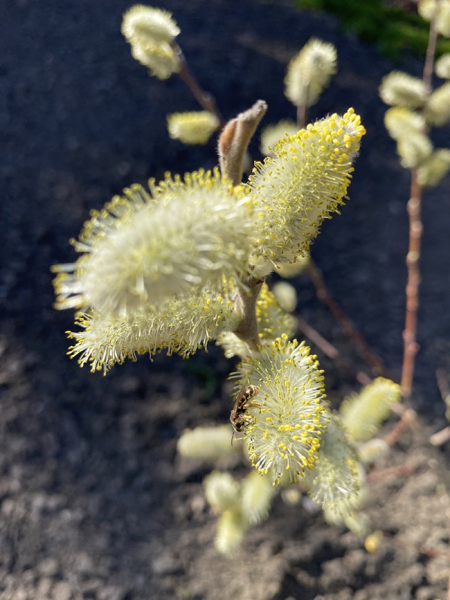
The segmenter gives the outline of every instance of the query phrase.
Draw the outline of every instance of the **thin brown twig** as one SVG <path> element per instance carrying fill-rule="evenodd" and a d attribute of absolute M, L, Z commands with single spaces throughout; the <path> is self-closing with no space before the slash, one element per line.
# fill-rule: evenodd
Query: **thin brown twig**
<path fill-rule="evenodd" d="M 384 479 L 391 476 L 408 476 L 417 471 L 420 465 L 401 465 L 379 470 L 373 471 L 367 474 L 366 479 L 367 482 Z"/>
<path fill-rule="evenodd" d="M 224 121 L 217 107 L 214 97 L 209 93 L 204 91 L 190 70 L 184 54 L 179 45 L 172 41 L 172 47 L 179 60 L 180 66 L 179 76 L 182 79 L 198 102 L 204 109 L 217 117 L 221 129 L 224 125 Z"/>
<path fill-rule="evenodd" d="M 306 270 L 316 290 L 317 297 L 330 311 L 341 326 L 343 333 L 352 340 L 363 358 L 370 366 L 374 375 L 392 379 L 392 377 L 385 367 L 381 358 L 376 355 L 370 348 L 364 338 L 344 312 L 332 297 L 326 286 L 320 270 L 311 258 L 306 266 Z"/>
<path fill-rule="evenodd" d="M 296 315 L 297 325 L 298 329 L 326 355 L 347 372 L 350 376 L 354 378 L 362 385 L 367 385 L 371 383 L 371 378 L 365 373 L 356 371 L 348 360 L 342 356 L 338 349 L 321 336 L 321 334 L 311 326 L 300 316 Z"/>
<path fill-rule="evenodd" d="M 410 408 L 406 409 L 401 418 L 392 430 L 391 432 L 386 435 L 383 439 L 386 444 L 390 447 L 394 445 L 406 429 L 407 429 L 416 421 L 417 415 L 416 411 Z"/>
<path fill-rule="evenodd" d="M 443 401 L 447 407 L 446 416 L 450 413 L 450 390 L 444 369 L 437 368 L 436 371 L 436 377 L 439 390 Z M 448 426 L 443 429 L 437 432 L 431 436 L 429 440 L 432 445 L 437 447 L 442 445 L 447 442 L 450 438 L 450 426 Z"/>

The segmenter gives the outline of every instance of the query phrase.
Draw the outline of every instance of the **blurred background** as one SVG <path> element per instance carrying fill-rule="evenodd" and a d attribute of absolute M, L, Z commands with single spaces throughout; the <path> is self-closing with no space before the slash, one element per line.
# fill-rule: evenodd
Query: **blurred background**
<path fill-rule="evenodd" d="M 69 362 L 64 332 L 73 327 L 73 314 L 54 312 L 50 265 L 73 261 L 75 254 L 67 240 L 77 236 L 91 209 L 98 208 L 129 184 L 163 177 L 165 172 L 180 173 L 217 165 L 214 139 L 206 147 L 187 147 L 167 136 L 166 114 L 200 108 L 176 75 L 164 82 L 149 77 L 146 69 L 134 60 L 120 30 L 122 14 L 132 5 L 125 0 L 13 0 L 0 4 L 0 134 L 1 138 L 0 365 L 1 416 L 0 421 L 0 598 L 20 600 L 199 598 L 274 598 L 335 598 L 336 589 L 290 582 L 294 560 L 280 540 L 310 535 L 305 545 L 318 563 L 347 553 L 338 534 L 319 521 L 312 535 L 304 533 L 312 518 L 306 511 L 286 525 L 282 507 L 275 507 L 275 518 L 255 533 L 242 563 L 224 567 L 212 548 L 214 521 L 204 504 L 200 481 L 211 468 L 178 460 L 175 443 L 183 428 L 226 422 L 231 408 L 229 383 L 224 380 L 236 363 L 224 359 L 221 349 L 213 347 L 184 363 L 179 357 L 141 357 L 137 363 L 114 368 L 105 378 Z M 382 121 L 386 108 L 377 94 L 382 77 L 395 68 L 420 77 L 427 30 L 409 3 L 316 0 L 190 0 L 162 0 L 156 5 L 172 12 L 182 32 L 177 39 L 202 87 L 213 94 L 226 120 L 249 107 L 260 97 L 269 103 L 263 126 L 296 115 L 282 91 L 287 63 L 312 36 L 336 44 L 339 71 L 310 113 L 311 121 L 353 106 L 367 129 L 343 214 L 326 223 L 311 251 L 332 294 L 397 379 L 401 370 L 406 275 L 408 172 L 402 168 Z M 435 368 L 450 366 L 450 252 L 448 231 L 450 176 L 438 188 L 425 193 L 423 204 L 424 229 L 418 339 L 421 348 L 417 361 L 414 403 L 428 423 L 443 423 L 444 408 L 435 380 Z M 345 353 L 353 352 L 305 276 L 296 279 L 300 315 Z M 319 353 L 331 397 L 339 399 L 357 385 Z M 435 145 L 448 145 L 449 129 L 445 127 L 433 133 Z M 257 135 L 250 148 L 253 158 L 260 159 Z"/>

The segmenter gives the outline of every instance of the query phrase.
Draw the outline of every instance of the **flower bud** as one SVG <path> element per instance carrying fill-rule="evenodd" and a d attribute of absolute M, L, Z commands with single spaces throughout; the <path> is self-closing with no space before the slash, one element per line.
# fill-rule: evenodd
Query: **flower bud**
<path fill-rule="evenodd" d="M 171 139 L 178 139 L 185 144 L 196 145 L 202 145 L 207 143 L 212 134 L 219 127 L 219 122 L 216 116 L 207 111 L 199 111 L 195 112 L 175 113 L 167 116 L 167 126 Z"/>
<path fill-rule="evenodd" d="M 435 24 L 437 32 L 446 37 L 450 37 L 450 0 L 439 0 L 438 4 L 435 0 L 420 0 L 418 7 L 419 13 L 426 21 L 431 21 L 435 15 L 436 20 Z"/>
<path fill-rule="evenodd" d="M 276 283 L 273 287 L 273 293 L 278 303 L 282 309 L 289 313 L 294 312 L 297 306 L 297 293 L 295 289 L 292 285 L 287 282 L 280 281 Z"/>
<path fill-rule="evenodd" d="M 234 446 L 231 445 L 232 431 L 228 425 L 214 427 L 198 427 L 192 430 L 189 429 L 183 432 L 177 443 L 177 450 L 183 457 L 213 461 L 220 458 L 235 453 Z"/>
<path fill-rule="evenodd" d="M 405 73 L 397 71 L 393 71 L 383 78 L 379 91 L 381 98 L 386 104 L 411 108 L 418 108 L 423 106 L 425 102 L 426 96 L 425 86 L 422 80 Z"/>
<path fill-rule="evenodd" d="M 357 441 L 366 441 L 372 438 L 377 432 L 382 422 L 389 415 L 392 405 L 400 400 L 401 394 L 400 386 L 389 380 L 379 377 L 362 389 L 359 395 L 353 395 L 344 400 L 340 408 L 343 423 L 352 440 Z"/>
<path fill-rule="evenodd" d="M 281 143 L 283 138 L 288 138 L 298 132 L 298 126 L 291 120 L 283 120 L 275 124 L 269 125 L 263 129 L 261 133 L 260 150 L 264 156 L 274 156 L 272 148 Z"/>
<path fill-rule="evenodd" d="M 450 149 L 438 149 L 430 155 L 428 159 L 418 168 L 418 173 L 417 175 L 419 184 L 424 187 L 435 187 L 447 173 L 450 168 Z"/>
<path fill-rule="evenodd" d="M 238 508 L 240 485 L 229 473 L 214 471 L 206 477 L 203 483 L 205 490 L 205 497 L 212 508 L 219 512 Z"/>
<path fill-rule="evenodd" d="M 444 125 L 450 121 L 450 82 L 447 82 L 432 92 L 428 99 L 425 113 L 426 121 L 432 125 L 439 126 Z"/>
<path fill-rule="evenodd" d="M 285 80 L 285 95 L 294 105 L 299 106 L 305 105 L 309 107 L 315 104 L 318 100 L 323 89 L 328 86 L 330 80 L 337 70 L 337 54 L 336 49 L 333 44 L 323 42 L 312 37 L 298 54 L 289 63 Z"/>
<path fill-rule="evenodd" d="M 435 64 L 435 71 L 437 75 L 441 78 L 446 79 L 450 79 L 450 53 L 446 53 L 437 60 Z"/>
<path fill-rule="evenodd" d="M 403 107 L 394 107 L 387 110 L 385 114 L 384 122 L 387 129 L 392 138 L 398 140 L 411 134 L 421 134 L 425 128 L 425 119 L 418 113 Z"/>
<path fill-rule="evenodd" d="M 260 391 L 252 400 L 253 406 L 247 409 L 249 423 L 245 430 L 250 459 L 254 467 L 263 474 L 270 474 L 275 484 L 279 482 L 286 471 L 291 482 L 304 475 L 305 469 L 313 469 L 317 460 L 322 434 L 329 420 L 327 406 L 324 400 L 323 376 L 315 357 L 310 355 L 310 349 L 296 341 L 288 343 L 285 335 L 260 349 L 258 355 L 246 357 L 238 367 L 239 385 L 249 384 L 259 387 Z"/>

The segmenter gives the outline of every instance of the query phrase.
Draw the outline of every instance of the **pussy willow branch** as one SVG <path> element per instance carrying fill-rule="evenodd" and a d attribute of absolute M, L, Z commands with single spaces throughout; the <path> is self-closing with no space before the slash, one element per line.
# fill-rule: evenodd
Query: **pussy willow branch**
<path fill-rule="evenodd" d="M 337 366 L 342 368 L 349 375 L 358 381 L 362 385 L 369 385 L 373 380 L 364 372 L 357 372 L 353 367 L 349 360 L 342 356 L 338 349 L 329 342 L 318 332 L 301 317 L 299 315 L 295 315 L 299 331 L 303 334 L 323 352 L 327 356 L 335 362 Z"/>
<path fill-rule="evenodd" d="M 339 323 L 345 336 L 349 337 L 354 343 L 363 358 L 370 366 L 374 375 L 392 379 L 381 358 L 376 355 L 370 348 L 365 340 L 363 335 L 358 331 L 351 321 L 332 297 L 327 288 L 320 270 L 311 258 L 306 267 L 306 271 L 316 290 L 317 297 L 330 311 L 334 317 Z"/>
<path fill-rule="evenodd" d="M 421 242 L 423 226 L 421 220 L 421 204 L 422 190 L 417 177 L 417 169 L 412 169 L 411 174 L 411 182 L 410 199 L 407 206 L 409 218 L 409 246 L 406 261 L 408 272 L 406 290 L 406 309 L 405 326 L 403 334 L 404 344 L 404 351 L 401 382 L 402 393 L 405 400 L 409 400 L 411 395 L 415 364 L 415 358 L 419 348 L 416 341 L 417 331 L 417 317 L 419 304 L 420 268 Z M 437 40 L 436 20 L 439 4 L 438 0 L 431 20 L 429 38 L 423 74 L 423 80 L 427 98 L 431 92 L 431 84 Z"/>
<path fill-rule="evenodd" d="M 217 107 L 216 102 L 213 96 L 203 90 L 189 68 L 185 57 L 180 47 L 174 42 L 171 43 L 172 47 L 179 60 L 180 66 L 179 76 L 185 83 L 202 108 L 216 116 L 219 122 L 219 127 L 222 128 L 224 124 L 222 117 Z"/>
<path fill-rule="evenodd" d="M 267 109 L 267 104 L 260 99 L 249 109 L 227 123 L 220 136 L 218 146 L 220 166 L 221 170 L 236 187 L 242 180 L 244 158 L 250 141 Z M 236 306 L 241 318 L 240 322 L 234 333 L 253 350 L 257 350 L 260 343 L 256 313 L 256 303 L 263 281 L 262 279 L 255 279 L 251 274 L 242 287 L 238 287 L 236 298 Z"/>

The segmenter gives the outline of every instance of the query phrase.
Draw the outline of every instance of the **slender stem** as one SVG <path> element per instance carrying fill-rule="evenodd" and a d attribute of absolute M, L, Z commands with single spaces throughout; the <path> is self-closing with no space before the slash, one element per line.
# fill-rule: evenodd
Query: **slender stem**
<path fill-rule="evenodd" d="M 420 465 L 401 465 L 375 471 L 368 473 L 366 477 L 366 481 L 371 482 L 369 481 L 381 480 L 391 476 L 408 476 L 417 471 Z"/>
<path fill-rule="evenodd" d="M 370 366 L 374 375 L 381 376 L 391 379 L 392 378 L 384 365 L 382 360 L 372 351 L 365 340 L 363 335 L 358 331 L 351 321 L 332 297 L 327 288 L 320 270 L 311 258 L 306 266 L 306 270 L 316 290 L 316 294 L 318 298 L 330 311 L 341 326 L 343 333 L 353 341 L 364 359 Z"/>
<path fill-rule="evenodd" d="M 408 273 L 406 292 L 406 311 L 405 326 L 403 334 L 404 344 L 404 351 L 401 382 L 403 397 L 408 400 L 411 395 L 415 364 L 415 357 L 419 348 L 416 339 L 419 298 L 418 294 L 421 279 L 419 265 L 421 249 L 422 228 L 421 217 L 421 196 L 422 190 L 417 178 L 417 171 L 413 170 L 411 174 L 411 190 L 407 208 L 409 219 L 409 246 L 406 261 Z"/>
<path fill-rule="evenodd" d="M 232 332 L 249 346 L 252 351 L 257 351 L 260 343 L 256 313 L 256 303 L 263 281 L 264 280 L 257 280 L 251 277 L 245 283 L 246 289 L 238 288 L 236 299 L 236 306 L 241 318 L 238 327 Z"/>
<path fill-rule="evenodd" d="M 398 440 L 406 429 L 407 429 L 415 422 L 417 417 L 417 413 L 412 409 L 407 409 L 404 413 L 400 420 L 392 430 L 389 434 L 386 435 L 383 439 L 388 446 L 392 447 Z"/>
<path fill-rule="evenodd" d="M 299 130 L 304 129 L 306 125 L 307 115 L 307 111 L 306 100 L 304 103 L 300 104 L 297 108 L 297 126 Z"/>
<path fill-rule="evenodd" d="M 407 209 L 409 217 L 409 247 L 406 261 L 408 273 L 406 289 L 406 309 L 405 326 L 403 334 L 404 344 L 404 351 L 401 382 L 402 393 L 405 400 L 409 400 L 411 396 L 415 365 L 415 358 L 419 348 L 416 341 L 417 329 L 417 318 L 419 303 L 419 288 L 421 279 L 419 263 L 421 252 L 421 242 L 423 226 L 421 220 L 421 205 L 422 189 L 418 181 L 417 172 L 415 168 L 411 172 L 411 184 L 410 199 L 407 205 Z M 437 41 L 437 34 L 436 23 L 439 7 L 439 0 L 436 0 L 435 9 L 431 20 L 429 38 L 423 73 L 423 80 L 427 98 L 431 92 L 432 77 Z"/>
<path fill-rule="evenodd" d="M 423 80 L 427 96 L 429 96 L 432 90 L 432 76 L 434 68 L 434 62 L 436 50 L 438 34 L 436 25 L 440 2 L 440 0 L 436 0 L 434 11 L 430 24 L 430 28 L 429 37 L 423 73 Z"/>
<path fill-rule="evenodd" d="M 351 376 L 357 380 L 362 385 L 367 385 L 371 383 L 371 378 L 365 373 L 356 371 L 348 360 L 342 356 L 338 349 L 321 336 L 321 334 L 311 326 L 303 319 L 296 314 L 297 328 L 327 356 L 334 361 L 341 367 Z"/>
<path fill-rule="evenodd" d="M 178 57 L 180 65 L 179 75 L 185 83 L 197 101 L 204 109 L 217 117 L 220 127 L 222 128 L 224 124 L 222 117 L 217 107 L 213 96 L 203 90 L 189 68 L 184 54 L 179 46 L 174 42 L 172 42 L 172 47 Z"/>

